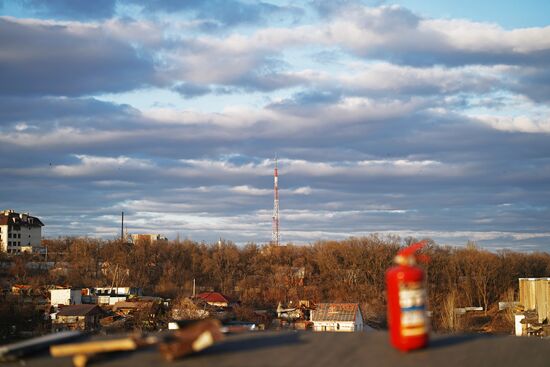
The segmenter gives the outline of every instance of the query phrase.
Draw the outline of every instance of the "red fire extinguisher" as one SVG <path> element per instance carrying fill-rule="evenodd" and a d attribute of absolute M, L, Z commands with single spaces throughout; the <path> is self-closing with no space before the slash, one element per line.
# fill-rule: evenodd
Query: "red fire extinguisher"
<path fill-rule="evenodd" d="M 425 245 L 425 242 L 419 242 L 399 251 L 394 260 L 397 265 L 389 269 L 386 275 L 388 322 L 391 342 L 394 347 L 402 351 L 408 351 L 425 347 L 428 343 L 429 326 L 426 314 L 426 304 L 425 275 L 423 269 L 416 266 L 417 260 L 416 252 Z"/>

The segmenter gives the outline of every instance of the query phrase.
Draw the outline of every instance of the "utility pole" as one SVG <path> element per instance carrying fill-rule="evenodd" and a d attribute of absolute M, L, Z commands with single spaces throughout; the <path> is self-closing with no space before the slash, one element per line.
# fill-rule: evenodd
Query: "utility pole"
<path fill-rule="evenodd" d="M 124 242 L 124 213 L 122 210 L 121 219 L 121 242 Z"/>

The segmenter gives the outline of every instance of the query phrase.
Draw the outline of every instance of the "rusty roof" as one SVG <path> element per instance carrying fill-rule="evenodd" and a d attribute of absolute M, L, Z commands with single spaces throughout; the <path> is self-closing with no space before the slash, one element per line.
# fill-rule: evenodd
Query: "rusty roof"
<path fill-rule="evenodd" d="M 312 313 L 311 321 L 347 321 L 354 322 L 358 310 L 360 312 L 358 303 L 320 303 Z"/>
<path fill-rule="evenodd" d="M 71 305 L 61 308 L 57 314 L 57 316 L 84 316 L 88 315 L 92 313 L 101 313 L 103 312 L 99 306 L 91 304 L 80 304 L 76 305 Z"/>

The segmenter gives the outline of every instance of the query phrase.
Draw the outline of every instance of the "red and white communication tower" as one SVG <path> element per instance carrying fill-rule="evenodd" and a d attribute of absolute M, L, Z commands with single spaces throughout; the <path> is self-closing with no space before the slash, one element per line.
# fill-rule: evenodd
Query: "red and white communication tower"
<path fill-rule="evenodd" d="M 277 158 L 275 158 L 274 179 L 274 202 L 272 222 L 272 243 L 278 246 L 280 243 L 279 220 L 279 205 L 278 182 L 278 173 Z"/>

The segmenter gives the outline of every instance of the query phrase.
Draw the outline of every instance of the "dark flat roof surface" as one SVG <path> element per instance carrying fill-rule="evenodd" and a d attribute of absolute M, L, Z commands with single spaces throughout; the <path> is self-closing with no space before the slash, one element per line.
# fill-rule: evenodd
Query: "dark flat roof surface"
<path fill-rule="evenodd" d="M 512 366 L 550 366 L 550 340 L 507 336 L 462 335 L 452 336 L 437 336 L 432 338 L 430 348 L 409 353 L 402 353 L 395 350 L 389 345 L 387 332 L 344 333 L 284 332 L 252 332 L 247 334 L 230 336 L 218 344 L 202 352 L 171 363 L 163 361 L 156 348 L 114 356 L 91 363 L 90 366 L 184 366 L 188 367 L 211 366 L 219 367 L 230 366 L 246 367 L 251 366 L 315 367 L 322 366 L 362 366 L 441 366 L 445 367 L 466 366 L 497 366 L 501 367 Z M 70 358 L 53 358 L 45 356 L 26 360 L 26 366 L 51 366 L 59 367 L 72 365 Z"/>

